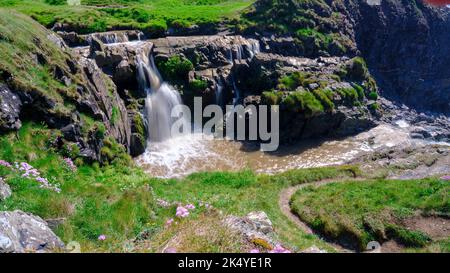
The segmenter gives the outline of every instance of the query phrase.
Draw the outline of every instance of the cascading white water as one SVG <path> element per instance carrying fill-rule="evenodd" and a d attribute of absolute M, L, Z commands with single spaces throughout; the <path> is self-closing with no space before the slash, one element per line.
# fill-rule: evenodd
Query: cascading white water
<path fill-rule="evenodd" d="M 250 60 L 253 59 L 256 54 L 260 52 L 260 44 L 258 40 L 251 40 L 247 42 L 246 43 L 234 45 L 229 51 L 229 62 L 233 65 L 234 65 L 234 61 L 240 61 L 244 58 L 249 58 Z M 233 88 L 235 95 L 233 99 L 233 105 L 235 105 L 239 102 L 240 96 L 240 91 L 237 86 L 233 75 L 231 76 L 232 80 Z M 216 92 L 220 89 L 216 88 Z M 217 97 L 217 92 L 216 95 Z"/>
<path fill-rule="evenodd" d="M 171 138 L 171 128 L 175 120 L 171 115 L 172 108 L 182 103 L 180 94 L 172 87 L 163 81 L 156 67 L 152 56 L 147 56 L 144 51 L 138 58 L 138 75 L 137 73 L 139 87 L 146 92 L 146 115 L 148 123 L 148 130 L 149 140 L 153 142 L 161 142 Z"/>
<path fill-rule="evenodd" d="M 216 104 L 220 106 L 224 105 L 223 104 L 223 91 L 224 87 L 221 79 L 219 79 L 216 84 Z"/>

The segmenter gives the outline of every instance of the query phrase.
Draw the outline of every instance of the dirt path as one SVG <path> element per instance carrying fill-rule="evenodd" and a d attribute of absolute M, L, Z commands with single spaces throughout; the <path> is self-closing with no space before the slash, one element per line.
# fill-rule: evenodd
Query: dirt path
<path fill-rule="evenodd" d="M 280 193 L 279 198 L 279 206 L 283 214 L 287 217 L 301 230 L 307 234 L 316 234 L 312 229 L 295 214 L 291 210 L 289 202 L 294 194 L 299 190 L 310 186 L 317 187 L 323 186 L 332 183 L 340 183 L 354 181 L 358 181 L 355 179 L 348 178 L 346 179 L 328 179 L 309 183 L 301 184 L 287 188 L 283 189 Z M 329 243 L 336 251 L 350 253 L 355 251 L 342 246 L 333 242 L 328 241 L 321 237 L 321 238 Z"/>

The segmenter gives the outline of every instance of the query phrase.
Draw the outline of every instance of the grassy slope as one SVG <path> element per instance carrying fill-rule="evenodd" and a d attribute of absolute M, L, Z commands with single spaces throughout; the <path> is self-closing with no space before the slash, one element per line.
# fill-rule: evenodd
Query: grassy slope
<path fill-rule="evenodd" d="M 2 81 L 2 71 L 6 71 L 13 76 L 10 83 L 17 90 L 32 92 L 37 92 L 45 96 L 51 97 L 57 104 L 56 110 L 69 112 L 74 108 L 64 102 L 64 97 L 71 97 L 75 96 L 75 85 L 67 87 L 60 82 L 54 79 L 52 69 L 56 66 L 68 70 L 65 60 L 72 58 L 67 54 L 49 41 L 47 37 L 50 33 L 45 28 L 26 16 L 18 13 L 12 13 L 8 10 L 0 9 L 0 81 Z M 46 63 L 40 64 L 35 61 L 38 54 L 45 57 Z"/>
<path fill-rule="evenodd" d="M 351 176 L 355 170 L 351 168 L 329 168 L 293 171 L 277 176 L 257 176 L 250 172 L 234 173 L 209 173 L 195 174 L 183 180 L 163 180 L 150 178 L 138 168 L 119 165 L 100 167 L 96 164 L 79 166 L 76 172 L 70 171 L 60 154 L 48 147 L 47 143 L 53 132 L 41 126 L 26 124 L 17 135 L 12 133 L 0 137 L 0 159 L 12 162 L 28 162 L 36 168 L 53 184 L 60 184 L 62 193 L 40 188 L 35 180 L 24 178 L 19 174 L 0 165 L 0 174 L 12 188 L 14 196 L 0 203 L 0 210 L 21 209 L 38 215 L 45 219 L 66 218 L 65 222 L 57 228 L 56 232 L 66 242 L 74 240 L 80 242 L 84 251 L 123 251 L 122 244 L 134 238 L 142 231 L 146 231 L 152 244 L 138 251 L 159 251 L 168 239 L 186 230 L 188 226 L 208 221 L 218 227 L 219 216 L 205 215 L 205 209 L 196 209 L 188 219 L 181 221 L 171 229 L 164 228 L 164 224 L 167 219 L 174 217 L 176 205 L 166 208 L 155 205 L 157 198 L 184 204 L 192 203 L 199 207 L 200 201 L 209 203 L 225 214 L 244 215 L 251 211 L 264 210 L 273 222 L 280 240 L 293 249 L 300 249 L 315 244 L 321 247 L 327 247 L 314 236 L 309 236 L 302 233 L 282 214 L 278 207 L 278 195 L 281 189 L 289 185 L 331 177 Z M 207 244 L 203 237 L 185 233 L 185 244 L 179 247 L 185 251 L 240 251 L 239 247 L 234 240 L 225 240 L 230 236 L 225 230 L 215 229 L 221 234 L 223 241 Z M 106 242 L 98 242 L 97 237 L 102 234 L 108 235 Z"/>
<path fill-rule="evenodd" d="M 355 238 L 363 249 L 370 240 L 383 240 L 381 234 L 385 234 L 389 237 L 398 240 L 407 246 L 420 247 L 428 244 L 428 236 L 417 231 L 408 230 L 403 227 L 401 220 L 412 216 L 419 211 L 423 214 L 428 214 L 448 215 L 450 207 L 449 198 L 450 182 L 431 178 L 426 180 L 394 181 L 377 180 L 365 182 L 358 182 L 336 183 L 316 188 L 308 188 L 298 191 L 292 198 L 292 209 L 305 221 L 317 229 L 334 238 L 341 238 L 345 236 L 350 236 Z M 442 245 L 444 251 L 449 251 L 448 241 Z"/>
<path fill-rule="evenodd" d="M 243 9 L 249 6 L 254 1 L 248 0 L 204 0 L 200 1 L 170 0 L 110 1 L 105 2 L 88 0 L 82 2 L 83 6 L 53 5 L 49 5 L 43 0 L 36 1 L 26 0 L 10 0 L 0 2 L 0 6 L 16 9 L 35 18 L 40 23 L 48 27 L 52 26 L 55 22 L 68 23 L 77 26 L 80 32 L 95 32 L 104 31 L 108 29 L 127 28 L 135 28 L 144 30 L 158 26 L 166 27 L 176 21 L 175 25 L 178 24 L 186 25 L 216 22 L 224 18 L 230 18 L 234 17 Z M 103 6 L 95 6 L 101 2 Z"/>

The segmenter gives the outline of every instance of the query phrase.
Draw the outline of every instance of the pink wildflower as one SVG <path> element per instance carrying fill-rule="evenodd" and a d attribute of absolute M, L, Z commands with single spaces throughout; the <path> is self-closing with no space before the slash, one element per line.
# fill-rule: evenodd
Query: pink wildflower
<path fill-rule="evenodd" d="M 188 216 L 189 215 L 189 211 L 184 207 L 182 206 L 178 206 L 176 212 L 176 216 L 182 218 L 184 218 Z"/>
<path fill-rule="evenodd" d="M 191 210 L 195 209 L 195 206 L 193 204 L 189 204 L 185 206 L 186 209 Z"/>
<path fill-rule="evenodd" d="M 174 248 L 168 248 L 163 252 L 166 253 L 177 253 L 177 250 Z"/>
<path fill-rule="evenodd" d="M 12 168 L 12 166 L 9 162 L 2 160 L 0 160 L 0 166 L 3 166 L 7 168 Z"/>
<path fill-rule="evenodd" d="M 450 175 L 445 175 L 447 176 L 442 176 L 441 179 L 443 180 L 450 181 Z"/>
<path fill-rule="evenodd" d="M 170 226 L 174 221 L 174 220 L 172 217 L 170 220 L 169 218 L 166 222 L 166 226 Z"/>
<path fill-rule="evenodd" d="M 277 246 L 268 253 L 291 253 L 290 251 L 284 248 L 280 245 L 275 245 Z"/>
<path fill-rule="evenodd" d="M 251 253 L 260 253 L 259 249 L 254 248 L 256 249 L 252 249 L 248 252 Z"/>
<path fill-rule="evenodd" d="M 100 241 L 105 241 L 106 239 L 106 235 L 103 234 L 99 236 L 98 239 Z"/>
<path fill-rule="evenodd" d="M 170 203 L 168 201 L 161 199 L 157 199 L 158 205 L 165 208 L 170 207 Z"/>
<path fill-rule="evenodd" d="M 66 163 L 70 170 L 73 170 L 71 171 L 75 172 L 77 171 L 77 167 L 76 166 L 70 158 L 64 158 L 65 163 Z"/>

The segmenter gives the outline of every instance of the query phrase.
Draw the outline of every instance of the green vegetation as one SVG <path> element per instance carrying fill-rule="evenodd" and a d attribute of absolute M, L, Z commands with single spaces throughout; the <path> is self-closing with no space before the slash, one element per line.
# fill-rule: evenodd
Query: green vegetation
<path fill-rule="evenodd" d="M 56 79 L 53 75 L 62 70 L 68 71 L 69 70 L 66 60 L 70 56 L 50 41 L 47 37 L 51 33 L 43 27 L 26 16 L 5 10 L 0 9 L 0 82 L 6 82 L 14 89 L 30 93 L 34 96 L 47 99 L 55 103 L 55 108 L 48 110 L 56 114 L 69 114 L 73 110 L 73 106 L 70 102 L 76 99 L 78 95 L 75 89 L 75 85 L 66 86 L 61 82 Z M 76 83 L 80 80 L 75 77 L 71 80 Z"/>
<path fill-rule="evenodd" d="M 298 72 L 293 72 L 292 74 L 283 76 L 279 80 L 278 89 L 283 90 L 288 90 L 292 91 L 297 89 L 299 87 L 307 87 L 310 83 L 314 83 L 316 81 L 312 78 L 312 75 L 308 73 L 302 72 L 296 71 Z"/>
<path fill-rule="evenodd" d="M 239 13 L 253 2 L 248 0 L 208 0 L 196 1 L 174 0 L 111 0 L 105 1 L 81 0 L 82 6 L 70 6 L 61 0 L 9 0 L 0 2 L 0 7 L 12 8 L 31 16 L 46 27 L 51 27 L 57 23 L 65 24 L 80 33 L 98 32 L 116 29 L 140 29 L 151 35 L 159 35 L 170 27 L 177 28 L 190 26 L 194 24 L 199 25 L 218 22 L 227 19 L 235 18 Z"/>
<path fill-rule="evenodd" d="M 65 219 L 55 230 L 64 242 L 75 241 L 80 243 L 83 251 L 124 251 L 123 244 L 141 236 L 145 236 L 143 245 L 136 244 L 137 251 L 160 251 L 170 237 L 181 236 L 185 242 L 177 247 L 184 251 L 241 251 L 239 242 L 224 229 L 219 228 L 221 216 L 213 212 L 220 210 L 226 215 L 231 214 L 242 216 L 252 211 L 264 210 L 273 222 L 279 240 L 294 250 L 314 245 L 331 250 L 316 237 L 301 233 L 281 212 L 278 206 L 278 197 L 281 190 L 287 186 L 336 177 L 352 177 L 359 172 L 354 167 L 325 168 L 305 170 L 295 170 L 274 176 L 256 175 L 249 171 L 237 173 L 204 173 L 194 174 L 184 179 L 173 179 L 167 180 L 151 178 L 140 169 L 114 159 L 111 164 L 101 167 L 96 162 L 92 165 L 77 161 L 78 169 L 74 171 L 67 167 L 62 157 L 48 142 L 57 131 L 28 123 L 22 127 L 17 136 L 13 133 L 0 136 L 0 159 L 10 162 L 27 162 L 40 171 L 42 177 L 46 177 L 51 184 L 58 185 L 61 189 L 60 193 L 40 187 L 35 180 L 25 178 L 8 168 L 0 166 L 0 174 L 11 187 L 14 194 L 9 199 L 0 202 L 0 210 L 9 210 L 20 209 L 40 216 L 44 219 Z M 176 206 L 162 207 L 157 204 L 157 200 L 162 198 L 171 203 L 195 204 L 198 208 L 192 212 L 188 219 L 176 220 L 180 223 L 169 228 L 163 227 L 168 218 L 174 218 Z M 188 230 L 210 226 L 205 236 Z M 199 206 L 200 202 L 211 204 L 215 209 L 210 212 Z M 96 238 L 103 233 L 108 238 L 104 241 L 100 241 Z"/>
<path fill-rule="evenodd" d="M 389 239 L 394 239 L 407 246 L 416 247 L 423 247 L 430 242 L 430 237 L 419 231 L 409 229 L 403 224 L 405 220 L 415 215 L 419 212 L 423 215 L 448 215 L 450 211 L 449 195 L 450 187 L 450 182 L 431 178 L 426 180 L 396 181 L 376 180 L 365 182 L 355 182 L 335 183 L 316 188 L 306 188 L 297 192 L 293 197 L 291 201 L 293 211 L 304 221 L 311 225 L 314 229 L 318 230 L 330 237 L 339 239 L 352 238 L 357 242 L 357 246 L 360 250 L 364 249 L 369 241 L 376 240 L 382 242 Z"/>
<path fill-rule="evenodd" d="M 286 106 L 289 111 L 297 112 L 301 112 L 305 113 L 305 115 L 310 117 L 315 115 L 324 111 L 324 108 L 320 101 L 310 92 L 306 91 L 297 91 L 289 94 L 283 101 L 281 105 Z"/>
<path fill-rule="evenodd" d="M 342 55 L 346 53 L 352 42 L 350 38 L 342 34 L 334 32 L 337 27 L 342 21 L 342 14 L 331 12 L 331 7 L 324 1 L 294 0 L 259 0 L 254 6 L 246 11 L 237 25 L 237 29 L 246 32 L 262 32 L 266 31 L 284 34 L 289 34 L 296 38 L 295 42 L 302 51 L 303 55 L 310 56 L 317 56 L 321 55 L 325 52 L 332 52 L 332 55 Z"/>
<path fill-rule="evenodd" d="M 188 77 L 188 73 L 194 69 L 194 67 L 191 61 L 187 59 L 177 55 L 171 57 L 166 61 L 161 61 L 157 62 L 158 68 L 162 75 L 164 79 L 171 81 L 186 81 Z"/>
<path fill-rule="evenodd" d="M 351 61 L 347 67 L 347 76 L 356 80 L 364 80 L 367 78 L 368 74 L 368 70 L 367 65 L 365 61 L 362 57 L 356 57 L 351 60 Z"/>
<path fill-rule="evenodd" d="M 348 100 L 351 104 L 355 105 L 358 101 L 359 100 L 359 96 L 358 91 L 351 87 L 348 88 L 341 88 L 337 90 L 337 93 L 341 95 L 344 99 Z"/>
<path fill-rule="evenodd" d="M 372 92 L 369 93 L 368 98 L 371 100 L 376 100 L 378 99 L 378 95 L 377 93 L 372 91 Z"/>
<path fill-rule="evenodd" d="M 270 105 L 278 105 L 281 103 L 283 96 L 283 92 L 269 91 L 265 91 L 267 92 L 263 92 L 261 98 L 263 104 Z"/>
<path fill-rule="evenodd" d="M 205 91 L 205 90 L 208 86 L 208 82 L 201 79 L 195 79 L 190 82 L 189 83 L 189 88 L 196 93 L 199 93 Z"/>

